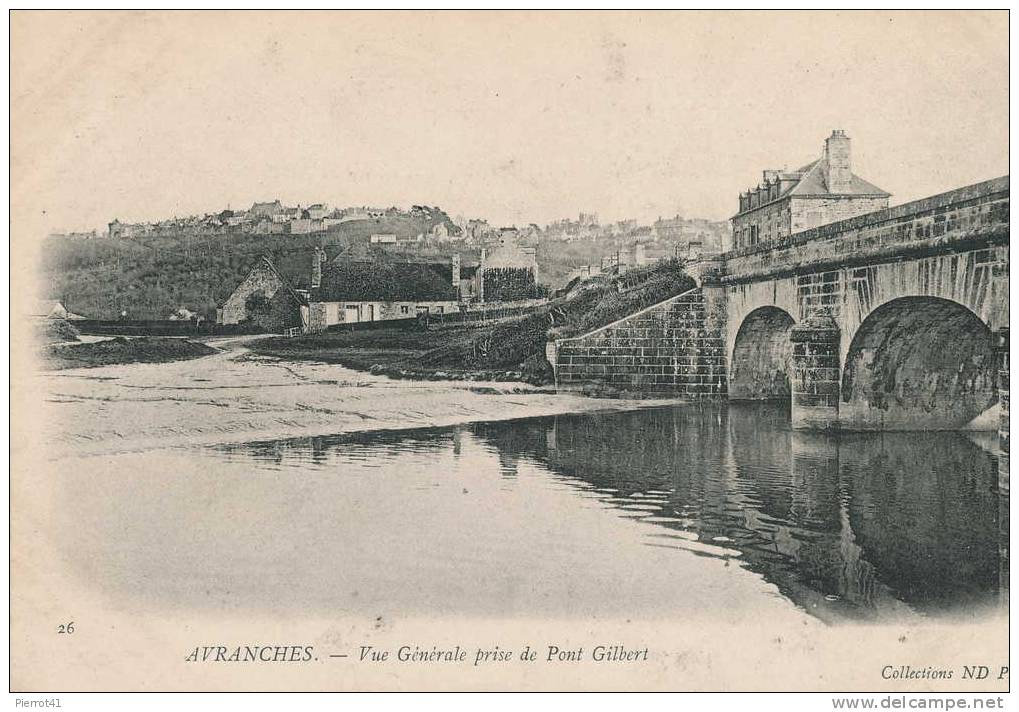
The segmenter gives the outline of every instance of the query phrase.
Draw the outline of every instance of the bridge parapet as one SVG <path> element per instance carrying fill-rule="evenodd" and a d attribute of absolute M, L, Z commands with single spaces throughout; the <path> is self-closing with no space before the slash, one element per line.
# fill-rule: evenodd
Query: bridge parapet
<path fill-rule="evenodd" d="M 781 240 L 725 253 L 725 275 L 721 280 L 727 284 L 737 284 L 825 270 L 871 264 L 882 261 L 942 254 L 955 251 L 1007 244 L 1009 235 L 1009 177 L 1005 176 L 920 200 L 793 234 Z"/>

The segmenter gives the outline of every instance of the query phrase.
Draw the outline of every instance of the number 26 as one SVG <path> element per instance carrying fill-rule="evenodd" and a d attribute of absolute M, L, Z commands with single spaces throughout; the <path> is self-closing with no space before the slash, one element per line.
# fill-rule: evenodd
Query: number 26
<path fill-rule="evenodd" d="M 57 634 L 73 634 L 75 629 L 74 628 L 74 622 L 72 621 L 65 624 L 58 625 L 57 630 Z"/>

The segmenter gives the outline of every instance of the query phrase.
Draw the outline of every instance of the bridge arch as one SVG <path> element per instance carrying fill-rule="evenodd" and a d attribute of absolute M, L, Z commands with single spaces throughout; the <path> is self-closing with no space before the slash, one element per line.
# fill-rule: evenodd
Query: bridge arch
<path fill-rule="evenodd" d="M 744 319 L 735 338 L 730 361 L 729 396 L 730 400 L 782 400 L 790 398 L 790 362 L 792 354 L 792 344 L 788 335 L 796 322 L 789 313 L 775 306 L 764 306 L 753 310 Z"/>
<path fill-rule="evenodd" d="M 853 334 L 843 361 L 839 419 L 844 429 L 877 430 L 958 429 L 965 426 L 997 402 L 997 374 L 995 340 L 988 325 L 969 308 L 958 302 L 934 296 L 910 296 L 891 299 L 871 310 Z"/>

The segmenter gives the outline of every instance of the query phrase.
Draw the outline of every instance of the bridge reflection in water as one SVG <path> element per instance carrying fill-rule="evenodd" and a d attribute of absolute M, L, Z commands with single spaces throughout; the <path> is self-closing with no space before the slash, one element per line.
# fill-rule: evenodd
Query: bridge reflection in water
<path fill-rule="evenodd" d="M 634 544 L 675 549 L 678 556 L 710 556 L 757 573 L 791 601 L 824 621 L 899 619 L 902 614 L 958 619 L 1008 608 L 1008 457 L 996 455 L 996 433 L 933 432 L 832 434 L 791 430 L 788 404 L 750 403 L 672 405 L 632 411 L 579 414 L 406 431 L 376 432 L 216 447 L 230 458 L 254 458 L 263 468 L 299 474 L 305 466 L 333 472 L 400 472 L 400 482 L 425 493 L 463 475 L 458 468 L 492 467 L 478 477 L 499 477 L 498 491 L 511 495 L 522 477 L 552 479 L 557 489 L 575 490 L 582 500 L 643 524 Z M 438 521 L 470 520 L 469 497 L 433 500 Z M 484 503 L 484 507 L 508 507 L 498 521 L 516 516 L 512 508 L 538 505 L 511 496 Z M 326 480 L 316 480 L 318 497 L 335 497 Z M 569 550 L 585 532 L 568 531 L 562 548 Z M 449 566 L 462 566 L 455 551 L 448 551 Z M 556 541 L 544 540 L 529 544 L 554 549 Z M 459 533 L 468 538 L 479 534 L 468 527 Z M 540 496 L 541 488 L 528 488 L 526 496 Z M 476 457 L 479 447 L 490 457 Z M 625 560 L 612 563 L 626 570 Z"/>
<path fill-rule="evenodd" d="M 516 459 L 540 462 L 573 485 L 602 492 L 602 500 L 625 514 L 657 525 L 647 544 L 688 549 L 697 554 L 726 557 L 760 574 L 794 602 L 822 619 L 877 619 L 909 609 L 934 616 L 963 616 L 1008 603 L 1008 484 L 1000 489 L 995 434 L 942 432 L 828 434 L 791 431 L 787 406 L 759 403 L 697 408 L 685 406 L 603 414 L 572 415 L 471 425 L 474 435 L 498 448 L 504 471 L 513 471 Z"/>

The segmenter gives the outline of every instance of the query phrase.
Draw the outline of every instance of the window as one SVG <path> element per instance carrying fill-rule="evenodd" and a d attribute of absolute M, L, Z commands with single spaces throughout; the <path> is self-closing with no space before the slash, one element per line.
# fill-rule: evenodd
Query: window
<path fill-rule="evenodd" d="M 401 314 L 409 314 L 409 306 L 405 305 L 401 305 L 400 310 Z"/>

